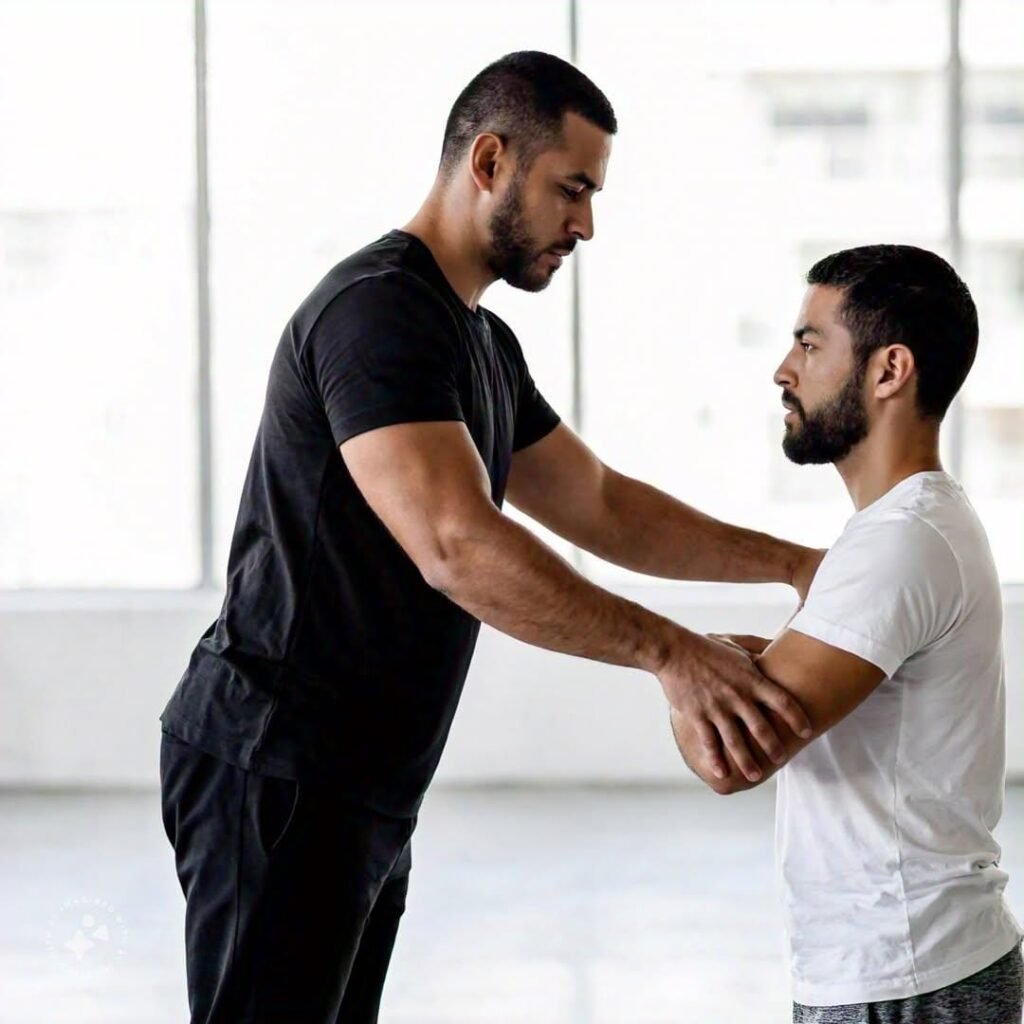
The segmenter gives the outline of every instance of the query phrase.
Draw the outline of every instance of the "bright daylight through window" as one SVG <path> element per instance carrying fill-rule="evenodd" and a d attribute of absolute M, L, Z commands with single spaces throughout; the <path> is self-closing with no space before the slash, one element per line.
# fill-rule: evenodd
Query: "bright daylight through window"
<path fill-rule="evenodd" d="M 545 293 L 531 296 L 497 284 L 484 300 L 516 329 L 542 392 L 568 421 L 579 395 L 583 435 L 606 461 L 720 517 L 811 543 L 829 544 L 851 510 L 832 467 L 796 468 L 781 454 L 782 412 L 772 374 L 786 351 L 807 268 L 820 256 L 849 244 L 907 241 L 956 257 L 981 311 L 982 337 L 977 364 L 946 428 L 946 467 L 961 478 L 986 524 L 1004 581 L 1024 581 L 1024 85 L 1024 5 L 1012 0 L 962 0 L 959 55 L 951 49 L 949 0 L 593 0 L 478 3 L 470 20 L 464 2 L 417 4 L 397 0 L 258 2 L 0 0 L 0 129 L 10 156 L 0 166 L 0 588 L 179 588 L 221 584 L 238 497 L 260 411 L 271 353 L 292 310 L 334 262 L 410 217 L 431 183 L 448 106 L 470 75 L 504 51 L 531 47 L 571 56 L 573 11 L 577 60 L 614 101 L 620 124 L 605 190 L 595 201 L 596 235 Z M 210 337 L 210 432 L 199 428 L 200 324 Z M 209 265 L 197 259 L 196 212 L 201 183 L 209 196 Z M 588 557 L 581 564 L 600 583 L 623 584 L 641 578 Z M 403 77 L 375 77 L 376 55 L 386 48 Z M 212 504 L 201 500 L 202 445 L 212 470 Z M 206 130 L 195 112 L 198 83 L 205 82 Z M 814 45 L 824 34 L 845 40 L 840 52 Z M 206 323 L 197 297 L 208 287 L 211 302 Z M 959 208 L 949 200 L 956 177 L 962 177 Z M 202 579 L 202 536 L 211 574 Z M 389 35 L 396 16 L 410 30 Z M 958 65 L 963 87 L 950 101 Z M 566 556 L 570 547 L 543 533 Z"/>

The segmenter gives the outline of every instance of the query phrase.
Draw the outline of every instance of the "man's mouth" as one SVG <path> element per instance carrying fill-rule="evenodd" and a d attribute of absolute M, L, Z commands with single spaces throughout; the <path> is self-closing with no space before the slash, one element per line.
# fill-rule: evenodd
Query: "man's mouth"
<path fill-rule="evenodd" d="M 576 244 L 576 240 L 568 240 L 563 243 L 554 245 L 548 248 L 545 252 L 561 257 L 565 257 L 572 254 Z"/>
<path fill-rule="evenodd" d="M 539 259 L 546 257 L 552 262 L 553 269 L 557 269 L 561 266 L 563 259 L 572 253 L 574 246 L 555 246 L 543 251 L 538 258 Z"/>

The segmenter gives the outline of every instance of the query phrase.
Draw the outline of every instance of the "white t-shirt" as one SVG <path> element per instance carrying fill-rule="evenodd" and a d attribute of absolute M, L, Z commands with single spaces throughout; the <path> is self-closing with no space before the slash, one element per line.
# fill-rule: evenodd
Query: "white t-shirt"
<path fill-rule="evenodd" d="M 886 679 L 854 712 L 803 750 L 778 775 L 776 854 L 783 884 L 795 1001 L 808 1005 L 825 1006 L 906 998 L 947 986 L 989 966 L 1019 943 L 1021 932 L 1002 899 L 1008 876 L 998 867 L 1001 852 L 991 833 L 1001 815 L 1004 788 L 1005 714 L 1001 593 L 985 531 L 960 486 L 944 472 L 914 473 L 851 518 L 819 568 L 804 605 L 788 627 L 867 660 L 885 671 Z"/>

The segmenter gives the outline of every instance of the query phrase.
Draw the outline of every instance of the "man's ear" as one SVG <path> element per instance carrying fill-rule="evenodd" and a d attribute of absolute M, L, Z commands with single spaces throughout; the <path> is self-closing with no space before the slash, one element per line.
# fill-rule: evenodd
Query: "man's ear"
<path fill-rule="evenodd" d="M 497 134 L 488 132 L 477 135 L 471 146 L 469 155 L 470 173 L 479 191 L 492 192 L 494 185 L 499 161 L 507 154 L 507 148 L 503 139 Z"/>
<path fill-rule="evenodd" d="M 872 372 L 874 376 L 874 391 L 875 397 L 883 399 L 892 397 L 908 386 L 915 376 L 916 365 L 912 351 L 906 346 L 899 343 L 882 347 L 872 358 Z"/>

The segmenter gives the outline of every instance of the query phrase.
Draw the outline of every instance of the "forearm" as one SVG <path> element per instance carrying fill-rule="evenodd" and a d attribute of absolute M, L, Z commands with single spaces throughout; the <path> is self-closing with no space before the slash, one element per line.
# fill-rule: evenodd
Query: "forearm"
<path fill-rule="evenodd" d="M 499 630 L 531 645 L 599 661 L 656 672 L 690 635 L 679 625 L 637 604 L 593 585 L 525 528 L 499 513 L 467 534 L 447 542 L 445 553 L 432 574 L 431 583 L 473 616 Z"/>
<path fill-rule="evenodd" d="M 601 516 L 580 546 L 603 559 L 644 574 L 673 579 L 730 582 L 791 582 L 796 564 L 808 549 L 766 534 L 721 522 L 645 483 L 609 470 Z"/>

